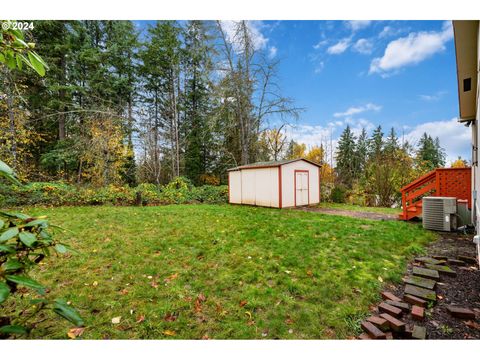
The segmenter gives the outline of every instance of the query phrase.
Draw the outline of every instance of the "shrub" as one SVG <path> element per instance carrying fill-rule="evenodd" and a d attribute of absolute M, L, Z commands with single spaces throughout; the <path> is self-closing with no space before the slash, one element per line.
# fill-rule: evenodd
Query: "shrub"
<path fill-rule="evenodd" d="M 193 193 L 194 200 L 203 203 L 211 203 L 215 204 L 222 203 L 226 203 L 228 200 L 228 186 L 225 185 L 221 186 L 217 186 L 205 185 L 200 187 L 194 188 Z"/>
<path fill-rule="evenodd" d="M 336 185 L 333 189 L 331 193 L 331 201 L 337 203 L 343 203 L 345 202 L 345 198 L 346 190 L 345 186 L 341 185 Z"/>

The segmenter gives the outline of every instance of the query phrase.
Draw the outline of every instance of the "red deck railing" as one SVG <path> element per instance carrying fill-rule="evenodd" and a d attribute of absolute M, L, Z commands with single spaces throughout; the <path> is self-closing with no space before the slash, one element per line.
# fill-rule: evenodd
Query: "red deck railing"
<path fill-rule="evenodd" d="M 468 201 L 468 207 L 471 208 L 471 168 L 438 168 L 422 176 L 404 187 L 400 190 L 402 194 L 402 207 L 403 213 L 399 216 L 403 220 L 409 220 L 415 217 L 421 216 L 422 212 L 422 198 L 426 196 L 440 196 L 453 197 Z"/>

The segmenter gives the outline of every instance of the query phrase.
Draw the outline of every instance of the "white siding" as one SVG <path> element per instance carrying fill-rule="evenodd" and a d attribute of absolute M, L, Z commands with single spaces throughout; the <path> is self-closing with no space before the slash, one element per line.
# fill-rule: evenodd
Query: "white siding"
<path fill-rule="evenodd" d="M 242 202 L 242 193 L 241 172 L 239 171 L 231 171 L 227 174 L 229 175 L 229 201 L 230 203 L 241 204 Z"/>
<path fill-rule="evenodd" d="M 308 204 L 314 204 L 319 203 L 320 199 L 319 184 L 319 167 L 302 160 L 300 160 L 288 164 L 282 165 L 282 207 L 295 207 L 295 170 L 308 170 L 308 185 L 309 189 L 308 194 Z"/>

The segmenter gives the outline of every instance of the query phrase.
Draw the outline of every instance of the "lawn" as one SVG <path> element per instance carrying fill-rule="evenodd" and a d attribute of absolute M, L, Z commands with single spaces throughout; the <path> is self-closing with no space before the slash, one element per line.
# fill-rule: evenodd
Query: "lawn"
<path fill-rule="evenodd" d="M 264 338 L 303 339 L 347 338 L 358 332 L 358 322 L 368 311 L 369 306 L 379 299 L 379 291 L 386 282 L 399 282 L 405 270 L 406 260 L 435 238 L 434 234 L 423 230 L 419 225 L 405 222 L 361 220 L 351 218 L 296 211 L 225 205 L 171 205 L 159 207 L 69 207 L 24 209 L 31 214 L 47 214 L 52 222 L 73 231 L 57 235 L 81 253 L 47 260 L 42 263 L 37 279 L 52 286 L 49 296 L 65 298 L 78 308 L 87 325 L 82 339 L 260 339 Z M 70 324 L 49 314 L 32 333 L 31 338 L 66 338 Z M 121 317 L 119 324 L 112 324 L 112 318 Z"/>
<path fill-rule="evenodd" d="M 399 208 L 379 207 L 369 207 L 349 204 L 337 203 L 331 203 L 324 202 L 315 206 L 322 208 L 328 208 L 344 210 L 349 210 L 365 212 L 370 212 L 388 214 L 399 214 L 403 211 Z"/>

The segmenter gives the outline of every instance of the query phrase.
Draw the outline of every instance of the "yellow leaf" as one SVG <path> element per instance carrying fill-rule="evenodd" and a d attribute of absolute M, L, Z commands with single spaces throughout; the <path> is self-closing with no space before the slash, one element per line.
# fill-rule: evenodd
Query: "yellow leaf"
<path fill-rule="evenodd" d="M 75 328 L 71 328 L 67 334 L 68 337 L 72 339 L 74 339 L 77 337 L 82 335 L 85 329 L 84 327 L 79 327 Z"/>
<path fill-rule="evenodd" d="M 252 316 L 251 312 L 247 311 L 245 313 L 249 318 L 250 320 L 252 317 Z"/>
<path fill-rule="evenodd" d="M 111 319 L 112 324 L 119 324 L 121 320 L 121 316 L 117 317 L 112 318 L 112 321 Z"/>
<path fill-rule="evenodd" d="M 383 282 L 383 278 L 379 276 L 378 279 L 379 282 Z"/>
<path fill-rule="evenodd" d="M 176 335 L 176 331 L 172 330 L 164 330 L 163 333 L 164 335 L 169 336 L 174 336 Z"/>
<path fill-rule="evenodd" d="M 95 287 L 98 286 L 98 282 L 96 281 L 95 281 L 91 284 Z"/>

